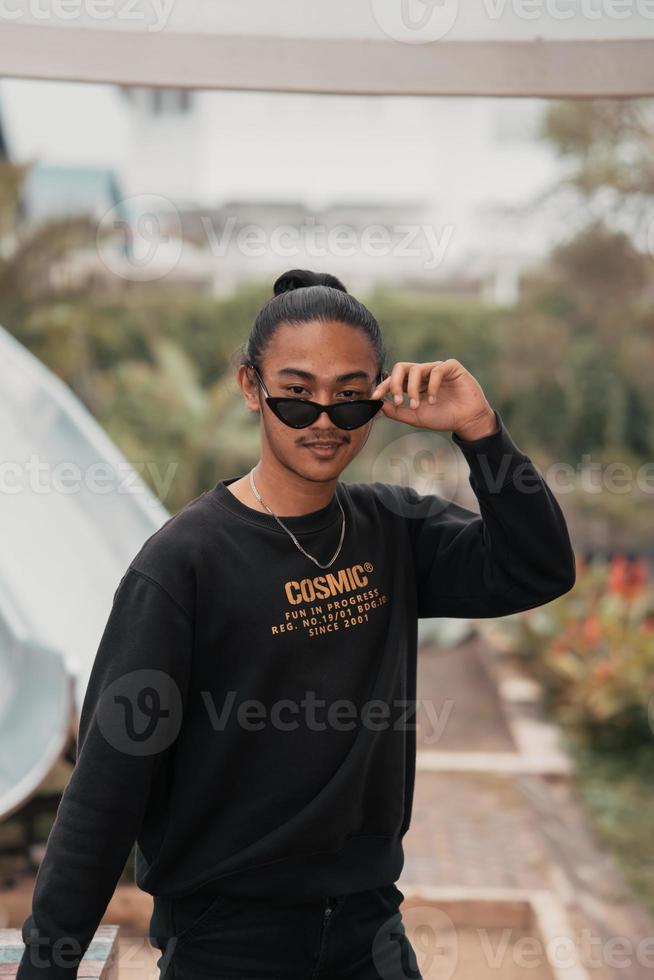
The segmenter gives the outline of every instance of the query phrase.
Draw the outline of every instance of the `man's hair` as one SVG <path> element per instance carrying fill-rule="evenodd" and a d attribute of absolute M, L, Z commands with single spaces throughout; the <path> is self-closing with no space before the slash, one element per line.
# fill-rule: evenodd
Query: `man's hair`
<path fill-rule="evenodd" d="M 253 364 L 261 373 L 261 359 L 272 336 L 280 324 L 300 325 L 312 321 L 337 321 L 361 330 L 368 335 L 376 355 L 378 371 L 383 372 L 386 355 L 385 345 L 378 322 L 366 306 L 349 293 L 343 283 L 336 277 L 328 273 L 319 273 L 307 270 L 293 269 L 282 274 L 274 282 L 273 297 L 264 304 L 257 314 L 248 339 L 241 354 L 240 364 Z"/>

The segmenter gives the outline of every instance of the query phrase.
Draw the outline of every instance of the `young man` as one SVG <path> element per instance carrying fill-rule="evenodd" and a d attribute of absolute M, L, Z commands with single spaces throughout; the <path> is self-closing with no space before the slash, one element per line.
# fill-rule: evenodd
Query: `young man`
<path fill-rule="evenodd" d="M 146 541 L 119 583 L 89 683 L 80 720 L 77 765 L 62 799 L 35 886 L 32 914 L 22 926 L 26 947 L 17 980 L 71 978 L 101 919 L 135 840 L 137 884 L 155 897 L 149 938 L 161 951 L 160 974 L 180 980 L 291 978 L 420 978 L 415 953 L 403 927 L 397 881 L 404 863 L 402 839 L 410 824 L 414 786 L 417 623 L 419 617 L 496 617 L 541 605 L 568 591 L 575 582 L 575 560 L 563 514 L 546 483 L 514 442 L 474 377 L 454 358 L 421 363 L 398 361 L 387 375 L 383 342 L 375 317 L 332 276 L 293 270 L 276 281 L 274 297 L 259 311 L 237 371 L 247 409 L 259 415 L 262 456 L 247 475 L 225 479 L 195 498 Z M 480 515 L 438 496 L 387 483 L 341 483 L 338 476 L 363 447 L 379 412 L 412 426 L 449 433 L 467 460 Z"/>

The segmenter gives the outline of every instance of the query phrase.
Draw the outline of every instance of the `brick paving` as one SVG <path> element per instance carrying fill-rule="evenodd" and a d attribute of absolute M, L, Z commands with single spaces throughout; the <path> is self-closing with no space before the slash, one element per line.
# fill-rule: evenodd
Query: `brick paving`
<path fill-rule="evenodd" d="M 541 888 L 547 880 L 548 856 L 538 831 L 510 776 L 483 774 L 418 772 L 417 776 L 411 829 L 405 839 L 405 866 L 402 877 L 407 881 L 444 886 Z"/>
<path fill-rule="evenodd" d="M 478 654 L 479 639 L 474 637 L 455 647 L 440 649 L 432 645 L 422 645 L 418 660 L 417 689 L 418 706 L 416 715 L 418 748 L 426 748 L 441 751 L 467 751 L 508 752 L 516 750 L 512 738 L 501 711 L 500 702 L 495 685 L 485 670 Z M 442 731 L 438 722 L 445 722 Z"/>
<path fill-rule="evenodd" d="M 402 880 L 444 886 L 456 886 L 542 888 L 547 876 L 548 858 L 538 828 L 513 779 L 509 776 L 492 773 L 445 773 L 417 771 L 411 828 L 405 839 L 405 866 Z M 478 636 L 472 636 L 457 646 L 443 649 L 427 643 L 421 647 L 418 662 L 418 748 L 475 752 L 515 752 L 516 748 L 505 720 L 495 685 L 485 669 L 480 655 L 482 642 Z M 434 741 L 434 711 L 444 725 Z M 434 705 L 431 719 L 424 702 Z"/>
<path fill-rule="evenodd" d="M 572 926 L 575 943 L 582 949 L 585 933 L 595 942 L 594 957 L 583 963 L 593 980 L 649 980 L 654 974 L 654 924 L 650 915 L 631 893 L 613 857 L 597 842 L 584 803 L 572 780 L 560 777 L 486 772 L 437 772 L 417 771 L 411 828 L 405 838 L 405 866 L 399 883 L 479 889 L 511 888 L 554 892 L 561 903 Z M 453 706 L 437 745 L 425 744 L 424 732 L 418 732 L 418 748 L 492 753 L 515 750 L 496 693 L 479 656 L 482 642 L 477 635 L 446 651 L 425 644 L 419 653 L 418 699 L 432 699 L 438 713 L 447 699 Z"/>

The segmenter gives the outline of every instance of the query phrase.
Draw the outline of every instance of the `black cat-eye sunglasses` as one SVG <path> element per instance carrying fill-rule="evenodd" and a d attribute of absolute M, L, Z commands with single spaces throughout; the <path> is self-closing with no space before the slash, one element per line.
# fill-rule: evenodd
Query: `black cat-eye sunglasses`
<path fill-rule="evenodd" d="M 304 428 L 316 422 L 322 412 L 326 412 L 333 424 L 342 429 L 351 430 L 361 427 L 371 420 L 383 405 L 383 399 L 361 399 L 345 402 L 339 402 L 326 405 L 295 397 L 271 396 L 257 368 L 251 362 L 248 366 L 252 368 L 264 393 L 266 402 L 275 415 L 286 425 L 293 428 Z M 379 384 L 385 376 L 380 372 L 376 379 Z"/>

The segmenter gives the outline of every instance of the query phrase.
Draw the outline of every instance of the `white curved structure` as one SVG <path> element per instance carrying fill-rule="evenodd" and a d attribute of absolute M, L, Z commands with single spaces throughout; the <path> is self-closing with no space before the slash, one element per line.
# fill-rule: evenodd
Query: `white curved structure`
<path fill-rule="evenodd" d="M 41 783 L 61 753 L 81 707 L 90 671 L 119 579 L 142 544 L 170 515 L 67 386 L 0 326 L 0 430 L 2 437 L 0 476 L 0 818 L 18 808 Z"/>

